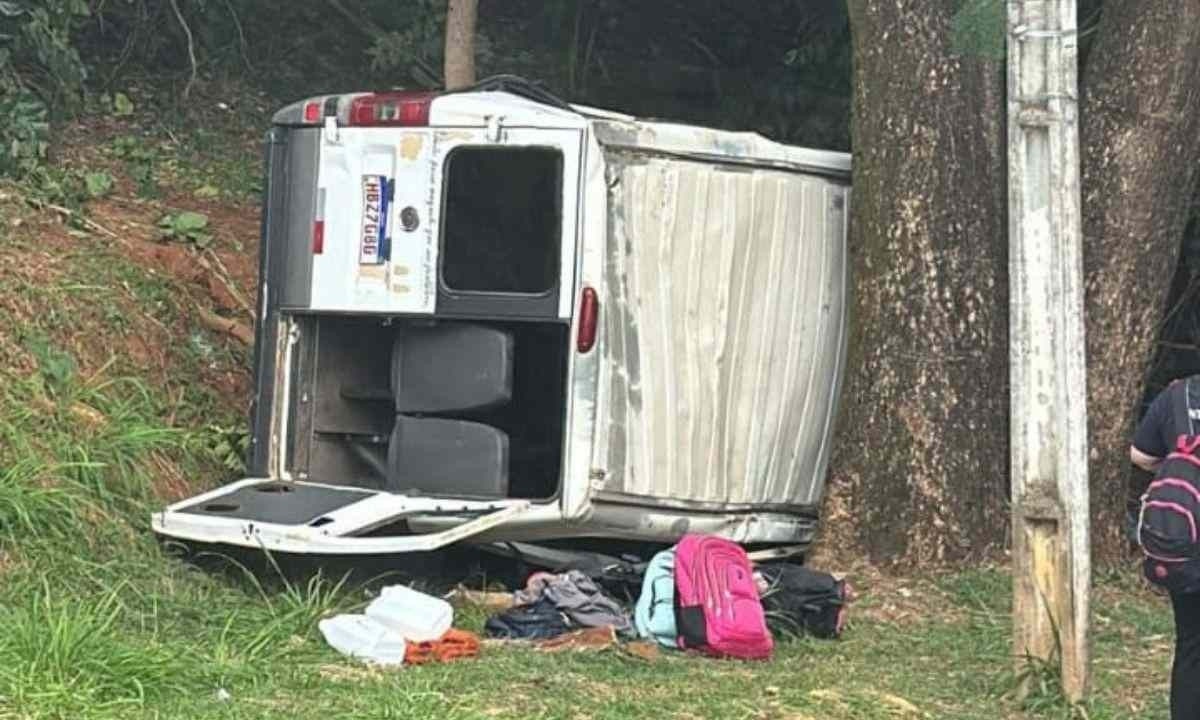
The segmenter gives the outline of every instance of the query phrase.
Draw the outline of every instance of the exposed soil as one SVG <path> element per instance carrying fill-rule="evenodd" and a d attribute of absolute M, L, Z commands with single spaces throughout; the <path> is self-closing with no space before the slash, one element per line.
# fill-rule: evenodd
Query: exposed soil
<path fill-rule="evenodd" d="M 170 381 L 175 350 L 204 324 L 195 319 L 203 311 L 212 312 L 252 329 L 256 291 L 259 224 L 259 207 L 254 203 L 200 198 L 174 191 L 154 200 L 140 198 L 123 162 L 100 150 L 105 142 L 117 136 L 133 134 L 130 128 L 111 118 L 63 129 L 59 161 L 71 166 L 107 172 L 115 179 L 114 190 L 103 198 L 88 202 L 85 211 L 92 237 L 87 239 L 123 256 L 170 285 L 174 302 L 187 321 L 165 325 L 160 319 L 133 311 L 128 319 L 134 328 L 104 346 L 121 348 L 129 359 L 156 380 Z M 202 381 L 212 387 L 230 408 L 246 409 L 251 381 L 246 363 L 205 363 Z M 211 241 L 206 248 L 163 237 L 158 225 L 163 216 L 184 211 L 205 214 Z M 212 341 L 233 351 L 235 357 L 248 357 L 250 349 L 230 336 L 219 337 L 205 329 Z M 63 241 L 79 243 L 68 237 L 60 221 L 52 235 Z M 94 328 L 100 338 L 107 334 L 103 326 Z"/>
<path fill-rule="evenodd" d="M 252 350 L 243 340 L 253 327 L 257 275 L 259 211 L 256 203 L 192 197 L 184 192 L 169 192 L 170 182 L 161 182 L 162 198 L 140 198 L 126 162 L 104 149 L 114 136 L 139 136 L 137 129 L 115 120 L 90 118 L 87 124 L 63 128 L 55 154 L 55 164 L 83 173 L 107 172 L 114 180 L 112 190 L 103 198 L 87 202 L 80 213 L 29 198 L 30 189 L 10 183 L 0 186 L 0 287 L 0 314 L 8 326 L 0 332 L 0 365 L 12 377 L 27 377 L 38 371 L 39 362 L 30 348 L 30 337 L 46 337 L 55 348 L 69 353 L 82 379 L 134 374 L 167 402 L 161 420 L 168 426 L 198 431 L 200 423 L 238 423 L 248 409 L 251 392 L 249 361 Z M 170 457 L 154 454 L 155 493 L 165 500 L 182 498 L 212 484 L 213 477 L 189 478 Z M 205 214 L 211 240 L 203 249 L 194 243 L 164 238 L 157 224 L 164 216 L 186 210 Z M 189 405 L 188 391 L 204 387 L 217 404 L 201 410 Z M 236 322 L 242 335 L 214 331 L 202 316 Z"/>

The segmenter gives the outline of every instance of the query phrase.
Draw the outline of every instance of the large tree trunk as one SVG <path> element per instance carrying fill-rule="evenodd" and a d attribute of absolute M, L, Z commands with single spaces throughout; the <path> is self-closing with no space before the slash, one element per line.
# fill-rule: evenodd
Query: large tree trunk
<path fill-rule="evenodd" d="M 950 46 L 956 0 L 853 0 L 849 3 L 854 50 L 854 189 L 851 230 L 855 293 L 847 382 L 831 469 L 831 499 L 827 506 L 827 539 L 849 524 L 873 560 L 944 561 L 986 554 L 1003 545 L 1009 518 L 1005 507 L 1009 478 L 1005 176 L 1003 78 L 999 63 L 979 56 L 954 54 Z"/>
<path fill-rule="evenodd" d="M 1089 56 L 1082 113 L 1083 215 L 1084 220 L 1090 464 L 1094 548 L 1103 556 L 1114 557 L 1120 552 L 1122 518 L 1129 476 L 1128 448 L 1141 392 L 1169 290 L 1200 160 L 1200 0 L 1107 1 L 1096 44 Z"/>
<path fill-rule="evenodd" d="M 470 86 L 476 82 L 475 60 L 475 44 L 477 13 L 477 0 L 448 0 L 448 10 L 446 24 L 446 35 L 444 57 L 444 73 L 446 90 L 456 90 Z"/>

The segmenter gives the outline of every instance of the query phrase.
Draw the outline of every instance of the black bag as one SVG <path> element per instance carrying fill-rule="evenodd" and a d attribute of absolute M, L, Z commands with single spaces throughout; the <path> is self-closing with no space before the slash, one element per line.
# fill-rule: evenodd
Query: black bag
<path fill-rule="evenodd" d="M 766 586 L 760 596 L 769 624 L 782 633 L 806 633 L 816 637 L 828 639 L 840 637 L 845 625 L 847 608 L 852 592 L 844 580 L 838 580 L 831 575 L 792 564 L 778 564 L 759 567 L 759 572 Z"/>
<path fill-rule="evenodd" d="M 1150 582 L 1175 593 L 1200 592 L 1200 456 L 1200 438 L 1197 434 L 1197 410 L 1200 406 L 1200 383 L 1189 377 L 1172 397 L 1175 428 L 1184 429 L 1177 438 L 1176 449 L 1164 459 L 1141 499 L 1136 528 L 1136 537 L 1145 557 L 1144 574 Z"/>
<path fill-rule="evenodd" d="M 490 618 L 486 621 L 484 630 L 487 637 L 511 639 L 538 640 L 552 638 L 567 632 L 570 628 L 560 612 L 550 600 L 542 599 L 530 605 L 514 607 Z"/>

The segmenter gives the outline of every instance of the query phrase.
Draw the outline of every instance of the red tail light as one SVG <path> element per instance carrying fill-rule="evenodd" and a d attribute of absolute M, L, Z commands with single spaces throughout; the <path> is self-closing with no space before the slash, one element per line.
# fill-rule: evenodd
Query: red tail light
<path fill-rule="evenodd" d="M 596 339 L 598 326 L 599 303 L 596 291 L 590 287 L 585 287 L 582 292 L 578 323 L 577 349 L 579 353 L 586 354 L 594 347 Z"/>
<path fill-rule="evenodd" d="M 322 109 L 320 103 L 314 101 L 306 103 L 304 110 L 304 122 L 311 124 L 316 124 L 320 123 L 322 115 Z"/>
<path fill-rule="evenodd" d="M 351 101 L 349 116 L 349 126 L 427 126 L 429 122 L 431 103 L 436 93 L 424 92 L 398 92 L 376 94 L 358 97 Z"/>

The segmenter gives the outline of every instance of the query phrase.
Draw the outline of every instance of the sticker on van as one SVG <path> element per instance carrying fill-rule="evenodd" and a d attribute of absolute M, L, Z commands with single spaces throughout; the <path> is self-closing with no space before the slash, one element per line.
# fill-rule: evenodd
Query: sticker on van
<path fill-rule="evenodd" d="M 390 202 L 389 181 L 386 176 L 374 174 L 362 176 L 363 202 L 359 265 L 382 265 L 389 255 L 387 222 Z"/>

